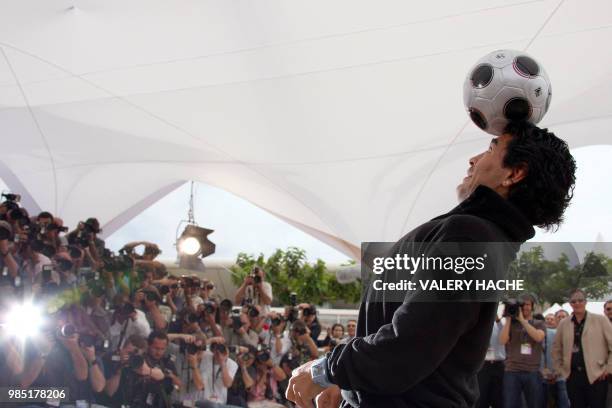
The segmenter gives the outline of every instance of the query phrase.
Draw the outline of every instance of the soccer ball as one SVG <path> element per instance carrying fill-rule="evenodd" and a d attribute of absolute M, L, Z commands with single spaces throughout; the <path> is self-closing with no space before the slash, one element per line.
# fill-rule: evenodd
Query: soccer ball
<path fill-rule="evenodd" d="M 542 65 L 538 63 L 535 59 L 524 52 L 513 50 L 496 50 L 481 58 L 469 72 L 465 80 L 463 90 L 464 104 L 472 121 L 481 129 L 496 136 L 501 135 L 508 122 L 525 120 L 536 124 L 543 118 L 549 107 L 552 95 L 550 81 Z"/>

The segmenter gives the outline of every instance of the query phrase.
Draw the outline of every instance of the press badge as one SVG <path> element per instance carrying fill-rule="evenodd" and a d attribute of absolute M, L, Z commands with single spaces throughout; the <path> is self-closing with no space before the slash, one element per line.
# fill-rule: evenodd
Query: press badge
<path fill-rule="evenodd" d="M 193 400 L 184 400 L 183 403 L 183 407 L 190 408 L 196 407 L 195 406 L 195 404 Z"/>
<path fill-rule="evenodd" d="M 520 353 L 523 355 L 531 355 L 532 353 L 532 347 L 530 343 L 522 343 L 521 346 Z"/>
<path fill-rule="evenodd" d="M 152 393 L 149 393 L 147 396 L 146 400 L 146 404 L 149 405 L 153 405 L 154 397 Z"/>

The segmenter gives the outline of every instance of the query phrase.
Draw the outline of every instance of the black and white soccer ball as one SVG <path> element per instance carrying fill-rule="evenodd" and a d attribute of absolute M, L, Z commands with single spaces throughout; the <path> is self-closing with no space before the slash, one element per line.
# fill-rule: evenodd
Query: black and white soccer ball
<path fill-rule="evenodd" d="M 481 129 L 493 135 L 501 135 L 509 121 L 524 120 L 536 124 L 541 120 L 548 110 L 552 96 L 551 85 L 547 74 L 542 65 L 525 52 L 513 50 L 498 50 L 490 53 L 479 60 L 470 70 L 464 82 L 464 104 L 472 121 Z"/>

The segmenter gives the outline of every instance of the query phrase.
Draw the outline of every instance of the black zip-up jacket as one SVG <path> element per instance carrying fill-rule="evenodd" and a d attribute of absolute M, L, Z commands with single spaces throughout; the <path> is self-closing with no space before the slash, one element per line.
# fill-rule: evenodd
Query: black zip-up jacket
<path fill-rule="evenodd" d="M 365 301 L 360 307 L 357 336 L 347 344 L 336 347 L 327 357 L 329 379 L 343 390 L 343 407 L 382 408 L 405 407 L 473 407 L 478 397 L 478 388 L 476 375 L 484 360 L 498 304 L 491 302 L 369 302 Z M 512 242 L 513 253 L 504 262 L 505 268 L 515 256 L 520 244 L 534 236 L 535 232 L 532 225 L 520 211 L 508 201 L 487 187 L 479 186 L 472 195 L 448 213 L 435 218 L 411 231 L 397 243 L 396 247 L 409 242 L 437 243 L 442 242 Z"/>

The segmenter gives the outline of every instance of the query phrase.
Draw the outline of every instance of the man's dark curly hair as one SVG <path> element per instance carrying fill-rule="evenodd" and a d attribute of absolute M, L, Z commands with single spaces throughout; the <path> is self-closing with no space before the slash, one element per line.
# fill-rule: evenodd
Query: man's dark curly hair
<path fill-rule="evenodd" d="M 567 143 L 554 135 L 546 129 L 541 129 L 534 125 L 526 122 L 510 122 L 504 131 L 512 136 L 508 144 L 503 166 L 513 168 L 527 166 L 527 176 L 522 180 L 510 188 L 508 200 L 520 209 L 533 225 L 550 230 L 556 230 L 563 220 L 563 215 L 573 196 L 576 166 L 575 161 L 569 150 Z"/>

